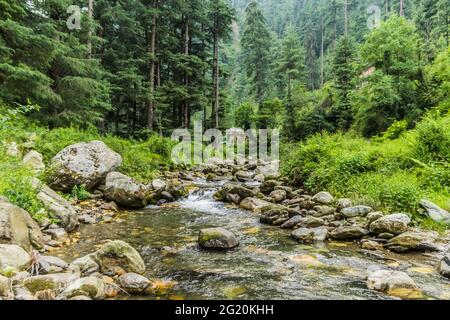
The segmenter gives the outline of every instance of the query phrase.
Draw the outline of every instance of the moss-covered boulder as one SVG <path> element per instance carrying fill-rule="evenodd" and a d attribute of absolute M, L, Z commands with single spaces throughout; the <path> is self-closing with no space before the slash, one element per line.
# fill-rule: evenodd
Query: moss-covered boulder
<path fill-rule="evenodd" d="M 94 255 L 96 261 L 100 267 L 100 271 L 105 274 L 109 275 L 124 274 L 122 273 L 132 272 L 140 274 L 145 273 L 145 265 L 143 260 L 139 253 L 131 245 L 119 240 L 111 241 L 103 245 Z"/>
<path fill-rule="evenodd" d="M 202 248 L 209 249 L 216 249 L 220 250 L 227 249 L 231 249 L 236 247 L 239 245 L 239 241 L 234 233 L 228 230 L 221 228 L 211 228 L 207 229 L 202 229 L 199 233 L 199 244 Z"/>
<path fill-rule="evenodd" d="M 62 295 L 69 299 L 74 297 L 81 296 L 85 296 L 97 300 L 105 298 L 105 284 L 100 278 L 91 276 L 91 277 L 80 278 L 73 282 L 63 291 Z"/>
<path fill-rule="evenodd" d="M 31 257 L 22 247 L 15 245 L 0 244 L 0 273 L 4 270 L 11 269 L 18 272 L 26 270 L 31 264 Z"/>
<path fill-rule="evenodd" d="M 54 274 L 34 276 L 25 279 L 23 283 L 26 288 L 33 294 L 35 294 L 40 291 L 50 290 L 58 293 L 63 290 L 71 283 L 79 278 L 76 274 L 70 273 L 56 273 Z"/>

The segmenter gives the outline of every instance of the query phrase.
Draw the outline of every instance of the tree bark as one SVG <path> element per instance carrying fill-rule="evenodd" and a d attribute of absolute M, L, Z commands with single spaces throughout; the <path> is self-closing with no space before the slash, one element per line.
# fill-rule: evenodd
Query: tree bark
<path fill-rule="evenodd" d="M 150 131 L 154 131 L 155 99 L 154 95 L 155 93 L 155 80 L 156 58 L 156 46 L 157 30 L 158 18 L 156 12 L 155 12 L 152 19 L 152 28 L 151 32 L 149 36 L 149 47 L 148 51 L 150 56 L 149 84 L 150 98 L 148 102 L 147 111 L 147 127 Z M 156 9 L 158 8 L 158 0 L 154 0 L 153 4 L 153 8 Z"/>
<path fill-rule="evenodd" d="M 348 18 L 348 0 L 344 0 L 344 22 L 345 24 L 344 28 L 345 36 L 349 35 L 348 34 L 348 21 L 349 23 Z"/>
<path fill-rule="evenodd" d="M 214 28 L 213 43 L 213 110 L 214 124 L 214 128 L 219 128 L 219 107 L 220 109 L 219 99 L 220 95 L 219 90 L 219 38 L 218 32 L 219 24 L 219 13 L 216 11 Z M 218 8 L 215 9 L 218 10 Z"/>
<path fill-rule="evenodd" d="M 185 17 L 184 36 L 184 53 L 187 57 L 189 54 L 189 48 L 190 36 L 189 21 L 188 17 Z M 189 98 L 185 98 L 183 109 L 184 113 L 183 120 L 183 124 L 184 128 L 188 128 L 189 126 L 190 111 L 189 108 L 190 107 Z M 185 72 L 184 77 L 184 82 L 187 92 L 189 92 L 189 85 L 190 81 L 189 76 L 187 72 Z"/>
<path fill-rule="evenodd" d="M 90 60 L 92 57 L 92 38 L 91 40 L 92 34 L 92 28 L 90 25 L 88 32 L 88 41 L 87 45 L 88 49 L 88 56 Z M 93 1 L 95 0 L 89 0 L 88 3 L 88 11 L 89 23 L 91 23 L 93 18 L 93 8 L 94 4 Z"/>
<path fill-rule="evenodd" d="M 324 20 L 322 16 L 321 21 L 321 87 L 323 87 L 324 83 Z"/>
<path fill-rule="evenodd" d="M 404 14 L 404 4 L 403 0 L 400 0 L 400 16 L 402 16 L 403 18 Z"/>

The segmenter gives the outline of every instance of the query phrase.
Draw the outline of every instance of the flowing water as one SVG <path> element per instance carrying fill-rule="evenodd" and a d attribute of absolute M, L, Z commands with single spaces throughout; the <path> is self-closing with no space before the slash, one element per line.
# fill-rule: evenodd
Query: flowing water
<path fill-rule="evenodd" d="M 413 254 L 402 255 L 373 253 L 362 250 L 357 243 L 328 243 L 320 245 L 301 245 L 290 238 L 288 230 L 260 224 L 259 215 L 227 206 L 213 200 L 213 194 L 220 184 L 195 181 L 200 190 L 193 193 L 188 199 L 167 207 L 149 207 L 142 211 L 122 212 L 119 216 L 120 220 L 110 224 L 88 225 L 81 228 L 81 241 L 56 253 L 68 261 L 92 252 L 107 239 L 119 239 L 128 242 L 140 252 L 146 264 L 148 278 L 160 280 L 167 288 L 161 290 L 158 298 L 169 299 L 390 299 L 385 295 L 366 289 L 365 278 L 368 269 L 373 267 L 394 268 L 408 272 L 423 290 L 426 298 L 450 299 L 450 283 L 437 274 L 438 258 L 433 255 Z M 236 233 L 240 239 L 240 247 L 229 252 L 204 251 L 197 246 L 198 230 L 208 227 L 223 227 Z M 155 296 L 148 296 L 141 299 L 155 299 Z"/>

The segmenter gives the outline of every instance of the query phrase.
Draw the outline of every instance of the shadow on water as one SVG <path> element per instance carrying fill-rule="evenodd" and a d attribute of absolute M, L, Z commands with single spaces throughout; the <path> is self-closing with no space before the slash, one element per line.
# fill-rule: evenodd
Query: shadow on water
<path fill-rule="evenodd" d="M 419 254 L 396 256 L 391 259 L 382 259 L 370 253 L 364 253 L 356 243 L 330 243 L 312 246 L 298 244 L 289 237 L 289 231 L 260 224 L 257 214 L 229 208 L 213 200 L 213 194 L 219 185 L 201 181 L 196 185 L 201 188 L 192 194 L 189 198 L 170 207 L 150 207 L 140 211 L 122 212 L 119 216 L 120 220 L 110 224 L 84 226 L 81 230 L 81 241 L 56 253 L 69 261 L 96 250 L 97 246 L 108 239 L 119 239 L 128 242 L 140 252 L 147 266 L 147 277 L 154 279 L 163 279 L 175 284 L 173 288 L 161 293 L 162 298 L 177 299 L 387 299 L 387 297 L 367 289 L 365 283 L 366 270 L 371 267 L 394 267 L 401 270 L 416 270 L 413 276 L 429 298 L 450 298 L 450 285 L 442 280 L 435 270 L 437 260 Z M 204 251 L 197 246 L 197 237 L 199 230 L 207 227 L 224 227 L 239 235 L 241 244 L 238 248 L 228 252 Z M 141 297 L 149 300 L 156 297 Z"/>

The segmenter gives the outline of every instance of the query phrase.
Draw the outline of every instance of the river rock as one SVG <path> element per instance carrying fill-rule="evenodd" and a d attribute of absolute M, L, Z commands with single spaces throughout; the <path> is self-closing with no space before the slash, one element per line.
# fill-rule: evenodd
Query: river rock
<path fill-rule="evenodd" d="M 337 208 L 339 211 L 345 208 L 352 207 L 353 205 L 353 203 L 351 199 L 343 198 L 337 200 Z"/>
<path fill-rule="evenodd" d="M 165 191 L 172 195 L 175 200 L 187 197 L 189 195 L 189 191 L 185 185 L 181 182 L 177 180 L 172 180 L 167 183 L 166 189 Z"/>
<path fill-rule="evenodd" d="M 287 197 L 287 192 L 284 190 L 275 190 L 270 193 L 269 197 L 271 197 L 275 203 L 280 203 L 284 201 Z"/>
<path fill-rule="evenodd" d="M 12 142 L 7 145 L 7 147 L 6 154 L 11 157 L 21 157 L 22 154 L 18 145 L 16 142 Z"/>
<path fill-rule="evenodd" d="M 106 146 L 106 144 L 100 141 L 93 141 L 88 143 L 82 142 L 67 147 L 57 154 L 52 160 L 52 166 L 56 169 L 50 178 L 51 182 L 50 185 L 54 190 L 66 192 L 71 192 L 74 186 L 85 185 L 88 190 L 93 190 L 104 181 L 108 173 L 113 171 L 121 165 L 122 161 L 121 156 Z"/>
<path fill-rule="evenodd" d="M 135 273 L 128 273 L 121 276 L 120 276 L 118 280 L 121 287 L 121 288 L 130 293 L 139 293 L 143 292 L 147 289 L 150 284 L 150 280 L 143 276 Z"/>
<path fill-rule="evenodd" d="M 376 220 L 370 224 L 370 229 L 371 233 L 375 234 L 386 233 L 391 233 L 397 235 L 406 232 L 408 229 L 408 225 L 412 222 L 409 216 L 405 214 L 397 213 L 399 214 L 394 214 L 388 215 Z"/>
<path fill-rule="evenodd" d="M 25 155 L 22 161 L 22 163 L 31 169 L 35 172 L 39 173 L 45 170 L 45 165 L 43 161 L 43 156 L 38 152 L 34 150 L 32 150 Z"/>
<path fill-rule="evenodd" d="M 440 263 L 439 267 L 439 271 L 441 275 L 447 278 L 450 278 L 450 253 L 448 253 L 443 259 Z"/>
<path fill-rule="evenodd" d="M 420 290 L 412 278 L 407 274 L 405 272 L 388 270 L 379 270 L 374 272 L 370 273 L 367 279 L 367 286 L 370 290 L 374 290 L 386 293 L 390 295 L 403 297 L 408 298 L 417 298 L 422 296 Z"/>
<path fill-rule="evenodd" d="M 99 265 L 95 260 L 95 254 L 91 254 L 84 256 L 77 259 L 72 262 L 69 267 L 71 270 L 78 271 L 80 272 L 82 276 L 88 276 L 99 271 L 100 270 L 100 266 Z"/>
<path fill-rule="evenodd" d="M 319 203 L 327 205 L 327 204 L 331 204 L 334 202 L 334 198 L 333 197 L 330 193 L 323 191 L 322 191 L 313 196 L 312 200 Z"/>
<path fill-rule="evenodd" d="M 334 207 L 323 205 L 319 206 L 315 206 L 313 209 L 317 212 L 313 215 L 316 217 L 321 217 L 325 216 L 332 215 L 334 214 L 336 210 Z"/>
<path fill-rule="evenodd" d="M 422 208 L 424 208 L 426 212 L 427 216 L 428 216 L 433 220 L 440 223 L 450 224 L 450 213 L 431 202 L 426 200 L 421 200 L 420 204 Z"/>
<path fill-rule="evenodd" d="M 345 208 L 340 211 L 341 215 L 345 217 L 345 218 L 362 217 L 368 216 L 366 215 L 374 210 L 370 207 L 366 206 L 359 205 L 361 206 L 357 206 Z"/>
<path fill-rule="evenodd" d="M 12 287 L 12 283 L 11 279 L 8 278 L 1 275 L 0 276 L 0 296 L 8 296 L 10 292 Z"/>
<path fill-rule="evenodd" d="M 246 171 L 242 171 L 242 170 L 235 173 L 235 177 L 240 181 L 242 182 L 246 182 L 252 180 L 252 179 L 254 175 L 253 173 Z"/>
<path fill-rule="evenodd" d="M 381 212 L 369 212 L 366 218 L 367 222 L 367 226 L 370 226 L 371 223 L 379 219 L 384 217 L 384 214 Z"/>
<path fill-rule="evenodd" d="M 265 194 L 268 194 L 275 190 L 275 187 L 281 185 L 281 182 L 280 182 L 276 180 L 270 180 L 266 179 L 261 185 L 260 188 L 261 192 Z"/>
<path fill-rule="evenodd" d="M 225 200 L 227 194 L 236 194 L 240 196 L 242 200 L 249 197 L 253 197 L 255 195 L 254 191 L 250 189 L 240 185 L 232 184 L 228 184 L 224 186 L 224 187 L 219 193 L 223 194 L 223 197 L 221 201 Z"/>
<path fill-rule="evenodd" d="M 379 250 L 383 248 L 383 245 L 380 243 L 375 241 L 369 240 L 363 240 L 361 245 L 362 249 L 369 250 Z"/>
<path fill-rule="evenodd" d="M 325 225 L 325 221 L 321 218 L 319 218 L 311 216 L 307 216 L 302 219 L 298 225 L 299 227 L 308 228 L 316 228 Z"/>
<path fill-rule="evenodd" d="M 27 269 L 31 264 L 31 257 L 22 247 L 15 245 L 0 244 L 0 272 L 8 268 L 11 268 L 16 271 L 23 271 Z"/>
<path fill-rule="evenodd" d="M 342 226 L 335 229 L 329 233 L 330 238 L 334 239 L 335 240 L 348 240 L 359 239 L 368 234 L 369 232 L 368 230 L 360 226 Z"/>
<path fill-rule="evenodd" d="M 252 197 L 248 197 L 241 201 L 239 205 L 242 209 L 249 210 L 254 212 L 258 212 L 265 208 L 270 206 L 272 205 L 270 202 L 260 199 Z"/>
<path fill-rule="evenodd" d="M 435 232 L 419 231 L 415 230 L 403 233 L 389 240 L 385 247 L 395 252 L 418 251 L 439 251 L 439 247 L 435 243 L 439 235 Z"/>
<path fill-rule="evenodd" d="M 199 237 L 199 243 L 202 248 L 211 249 L 231 249 L 236 247 L 240 244 L 237 238 L 232 232 L 222 228 L 210 228 L 208 229 L 204 229 L 200 230 Z"/>
<path fill-rule="evenodd" d="M 16 244 L 29 251 L 34 247 L 38 249 L 43 248 L 43 235 L 38 224 L 32 218 L 28 212 L 9 202 L 4 198 L 0 197 L 0 243 Z"/>
<path fill-rule="evenodd" d="M 282 225 L 290 219 L 289 215 L 289 211 L 290 210 L 285 207 L 278 205 L 270 205 L 272 206 L 265 207 L 261 210 L 262 212 L 260 219 L 261 222 L 264 223 L 274 225 Z"/>
<path fill-rule="evenodd" d="M 38 264 L 39 262 L 39 267 L 40 273 L 46 274 L 55 273 L 60 273 L 68 269 L 69 265 L 63 260 L 57 257 L 50 256 L 46 256 L 38 255 L 37 258 Z"/>
<path fill-rule="evenodd" d="M 320 227 L 316 228 L 300 228 L 296 230 L 291 233 L 291 237 L 302 243 L 311 243 L 324 241 L 326 239 L 328 232 L 327 228 L 323 227 Z"/>
<path fill-rule="evenodd" d="M 23 287 L 17 287 L 17 286 L 13 288 L 14 294 L 14 298 L 15 300 L 24 301 L 29 301 L 36 300 L 31 292 L 27 289 Z"/>
<path fill-rule="evenodd" d="M 61 242 L 66 242 L 70 239 L 69 238 L 68 234 L 64 228 L 51 228 L 53 229 L 48 229 L 44 231 L 44 233 L 50 235 L 53 240 Z"/>
<path fill-rule="evenodd" d="M 237 194 L 227 194 L 226 199 L 229 203 L 230 202 L 234 203 L 238 205 L 241 201 L 241 197 Z"/>
<path fill-rule="evenodd" d="M 109 201 L 113 201 L 120 205 L 124 207 L 133 208 L 142 208 L 146 206 L 149 200 L 151 191 L 149 187 L 141 183 L 137 182 L 133 179 L 125 175 L 118 172 L 112 172 L 107 175 L 105 182 L 104 193 L 105 198 Z"/>
<path fill-rule="evenodd" d="M 80 301 L 91 301 L 92 299 L 90 297 L 81 295 L 77 295 L 79 296 L 75 296 L 67 300 Z"/>
<path fill-rule="evenodd" d="M 258 174 L 254 176 L 254 180 L 261 183 L 265 181 L 265 176 L 262 174 Z"/>
<path fill-rule="evenodd" d="M 132 272 L 140 274 L 145 273 L 145 265 L 143 259 L 133 247 L 123 241 L 117 240 L 115 241 L 111 241 L 103 245 L 95 254 L 95 261 L 99 264 L 101 272 L 108 275 L 114 275 L 120 272 Z"/>
<path fill-rule="evenodd" d="M 298 215 L 291 218 L 287 221 L 281 225 L 281 228 L 286 229 L 292 229 L 302 222 L 304 219 L 305 218 L 299 215 Z"/>
<path fill-rule="evenodd" d="M 159 179 L 156 179 L 152 181 L 151 184 L 152 189 L 156 192 L 159 193 L 165 190 L 166 186 L 166 184 L 163 180 Z"/>
<path fill-rule="evenodd" d="M 72 231 L 79 226 L 78 214 L 76 209 L 65 199 L 49 187 L 43 184 L 37 179 L 33 179 L 32 182 L 33 186 L 38 190 L 37 198 L 42 202 L 49 212 L 55 216 L 59 220 L 59 224 L 67 231 Z"/>
<path fill-rule="evenodd" d="M 104 299 L 105 295 L 105 285 L 103 281 L 97 277 L 92 276 L 88 277 L 82 278 L 76 280 L 69 285 L 62 293 L 63 296 L 69 299 L 73 297 L 80 296 L 86 296 L 97 300 Z"/>
<path fill-rule="evenodd" d="M 58 293 L 63 290 L 72 282 L 80 278 L 76 274 L 70 273 L 54 273 L 56 274 L 41 275 L 29 277 L 24 280 L 23 284 L 33 295 L 40 291 L 50 290 L 56 293 Z"/>

